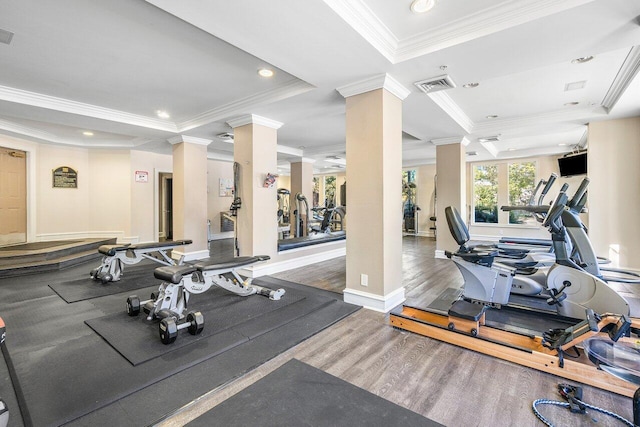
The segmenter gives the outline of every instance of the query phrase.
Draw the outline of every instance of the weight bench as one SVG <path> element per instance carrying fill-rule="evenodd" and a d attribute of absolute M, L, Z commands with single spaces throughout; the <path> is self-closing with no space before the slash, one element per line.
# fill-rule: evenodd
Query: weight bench
<path fill-rule="evenodd" d="M 191 244 L 193 240 L 177 240 L 175 241 L 144 243 L 140 244 L 108 245 L 102 245 L 98 248 L 98 252 L 103 255 L 102 264 L 90 272 L 90 277 L 95 280 L 99 280 L 103 283 L 119 281 L 123 273 L 123 264 L 131 265 L 139 263 L 145 258 L 166 266 L 177 265 L 182 265 L 184 256 L 177 261 L 168 256 L 167 252 L 178 246 L 182 246 Z"/>
<path fill-rule="evenodd" d="M 126 304 L 127 312 L 130 316 L 137 316 L 141 309 L 147 314 L 147 320 L 161 319 L 159 326 L 160 339 L 165 344 L 169 344 L 175 341 L 179 330 L 187 328 L 192 335 L 200 334 L 204 327 L 204 316 L 198 311 L 187 311 L 188 303 L 191 294 L 198 294 L 206 292 L 211 286 L 215 285 L 242 297 L 258 294 L 265 296 L 272 300 L 279 300 L 285 292 L 284 288 L 276 290 L 251 284 L 252 279 L 242 279 L 237 272 L 237 268 L 253 264 L 257 262 L 269 260 L 270 256 L 259 256 L 251 257 L 247 256 L 235 258 L 221 262 L 204 261 L 188 265 L 178 265 L 158 267 L 154 271 L 154 276 L 162 281 L 157 293 L 152 293 L 149 300 L 141 301 L 137 295 L 128 296 Z"/>

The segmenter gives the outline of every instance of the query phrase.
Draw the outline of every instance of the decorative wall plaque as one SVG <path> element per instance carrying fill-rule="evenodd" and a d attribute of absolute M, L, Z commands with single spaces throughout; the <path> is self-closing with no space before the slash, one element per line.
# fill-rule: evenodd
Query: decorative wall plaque
<path fill-rule="evenodd" d="M 62 166 L 52 171 L 52 179 L 54 188 L 77 188 L 77 171 L 72 168 L 64 166 Z"/>

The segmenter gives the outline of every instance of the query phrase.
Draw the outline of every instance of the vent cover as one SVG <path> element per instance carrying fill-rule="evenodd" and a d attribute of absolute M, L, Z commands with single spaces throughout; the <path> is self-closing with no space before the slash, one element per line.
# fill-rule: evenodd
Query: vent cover
<path fill-rule="evenodd" d="M 217 135 L 218 138 L 226 142 L 233 143 L 234 141 L 234 136 L 232 133 L 226 132 L 225 133 L 221 133 Z"/>
<path fill-rule="evenodd" d="M 495 136 L 490 136 L 478 138 L 478 142 L 483 143 L 492 142 L 498 142 L 500 139 L 499 135 Z"/>
<path fill-rule="evenodd" d="M 15 34 L 11 32 L 3 29 L 0 29 L 0 42 L 9 45 L 14 35 Z"/>
<path fill-rule="evenodd" d="M 456 85 L 451 78 L 447 74 L 439 76 L 420 81 L 414 83 L 419 89 L 426 93 L 432 93 L 438 91 L 455 88 Z"/>

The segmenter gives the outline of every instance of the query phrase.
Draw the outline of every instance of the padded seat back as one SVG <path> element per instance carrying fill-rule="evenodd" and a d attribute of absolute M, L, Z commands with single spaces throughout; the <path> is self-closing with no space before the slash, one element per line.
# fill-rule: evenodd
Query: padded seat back
<path fill-rule="evenodd" d="M 465 224 L 459 213 L 455 207 L 450 206 L 445 208 L 445 216 L 451 233 L 454 239 L 462 248 L 466 248 L 466 244 L 470 239 L 470 235 L 468 229 Z"/>

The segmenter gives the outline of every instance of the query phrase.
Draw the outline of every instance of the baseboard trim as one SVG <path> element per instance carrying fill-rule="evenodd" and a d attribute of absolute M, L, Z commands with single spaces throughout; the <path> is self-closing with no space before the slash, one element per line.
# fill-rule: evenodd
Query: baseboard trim
<path fill-rule="evenodd" d="M 189 252 L 183 252 L 173 249 L 172 252 L 172 258 L 177 260 L 184 256 L 183 261 L 188 261 L 199 260 L 205 258 L 209 258 L 210 254 L 209 250 L 205 250 Z"/>
<path fill-rule="evenodd" d="M 138 243 L 139 236 L 125 236 L 122 231 L 94 231 L 90 232 L 84 231 L 82 232 L 49 233 L 37 234 L 35 237 L 35 242 L 79 239 L 98 238 L 117 238 L 117 243 Z"/>
<path fill-rule="evenodd" d="M 240 274 L 248 277 L 255 278 L 260 277 L 265 275 L 269 275 L 297 268 L 340 257 L 346 255 L 346 246 L 344 247 L 327 251 L 299 257 L 270 263 L 260 263 L 244 268 L 238 270 Z"/>
<path fill-rule="evenodd" d="M 344 302 L 362 306 L 363 307 L 378 312 L 387 313 L 397 306 L 401 304 L 405 301 L 405 291 L 404 287 L 401 287 L 388 294 L 383 296 L 347 288 L 343 292 L 343 298 Z"/>
<path fill-rule="evenodd" d="M 444 250 L 435 250 L 434 257 L 437 259 L 447 259 L 446 255 Z"/>

